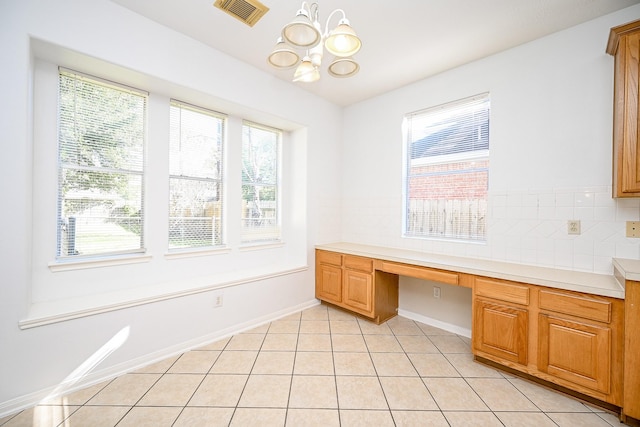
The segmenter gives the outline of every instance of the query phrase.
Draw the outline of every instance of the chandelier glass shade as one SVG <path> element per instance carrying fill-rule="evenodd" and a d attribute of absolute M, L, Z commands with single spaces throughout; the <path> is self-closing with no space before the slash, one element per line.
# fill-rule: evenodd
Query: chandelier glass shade
<path fill-rule="evenodd" d="M 294 19 L 284 27 L 272 52 L 268 57 L 268 61 L 272 66 L 282 69 L 291 68 L 297 66 L 293 78 L 293 82 L 313 82 L 320 79 L 320 69 L 325 49 L 336 58 L 328 66 L 328 73 L 334 77 L 349 77 L 355 75 L 359 70 L 359 66 L 352 57 L 360 50 L 362 43 L 351 26 L 342 9 L 337 9 L 332 12 L 327 20 L 324 33 L 321 32 L 321 28 L 318 18 L 318 4 L 303 2 Z M 334 29 L 329 32 L 329 22 L 335 13 L 342 13 L 342 18 Z M 301 61 L 301 56 L 295 49 L 301 50 L 303 54 Z"/>

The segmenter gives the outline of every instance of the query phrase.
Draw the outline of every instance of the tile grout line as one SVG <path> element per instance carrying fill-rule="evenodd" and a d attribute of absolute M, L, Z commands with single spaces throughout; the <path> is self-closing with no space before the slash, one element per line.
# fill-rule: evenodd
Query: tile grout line
<path fill-rule="evenodd" d="M 295 366 L 298 354 L 298 345 L 301 331 L 302 323 L 302 318 L 303 312 L 299 312 L 298 328 L 296 338 L 296 344 L 294 352 L 294 356 L 293 363 L 291 367 L 291 372 L 289 384 L 289 390 L 287 400 L 287 405 L 285 409 L 284 425 L 286 425 L 289 413 L 289 408 L 291 400 L 291 395 L 292 391 L 294 374 L 295 370 Z"/>
<path fill-rule="evenodd" d="M 213 368 L 213 367 L 222 354 L 224 350 L 232 339 L 229 339 L 217 356 L 205 374 L 200 382 L 195 388 L 193 392 L 187 401 L 178 414 L 175 420 L 173 421 L 172 426 L 173 427 L 188 406 L 191 401 L 202 385 Z M 179 358 L 167 369 L 167 372 L 174 366 L 187 352 L 181 354 Z M 189 350 L 192 351 L 203 351 L 201 350 Z"/>

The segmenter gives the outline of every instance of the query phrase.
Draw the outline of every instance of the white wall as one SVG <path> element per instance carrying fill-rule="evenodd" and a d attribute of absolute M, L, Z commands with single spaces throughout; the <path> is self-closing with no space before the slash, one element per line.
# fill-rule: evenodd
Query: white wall
<path fill-rule="evenodd" d="M 612 257 L 637 259 L 640 255 L 640 240 L 625 238 L 625 221 L 640 219 L 640 200 L 612 200 L 611 191 L 613 76 L 613 58 L 604 52 L 610 28 L 633 20 L 640 16 L 640 5 L 623 10 L 421 81 L 347 108 L 344 117 L 342 240 L 361 243 L 591 272 L 612 274 Z M 486 245 L 403 238 L 401 234 L 402 208 L 402 149 L 401 124 L 404 114 L 488 91 L 491 99 L 488 239 Z M 422 298 L 420 288 L 401 281 L 401 311 L 410 301 Z M 419 310 L 417 314 L 438 319 L 450 313 L 441 304 Z M 581 219 L 582 235 L 567 235 L 566 220 Z M 469 319 L 467 304 L 460 303 L 457 319 Z M 458 326 L 470 328 L 469 321 Z M 424 292 L 431 290 L 425 283 Z"/>
<path fill-rule="evenodd" d="M 278 315 L 313 302 L 313 245 L 341 240 L 609 273 L 611 256 L 638 258 L 638 243 L 623 238 L 623 221 L 638 218 L 639 202 L 610 200 L 612 59 L 603 54 L 609 27 L 637 18 L 640 7 L 634 7 L 406 87 L 343 110 L 105 0 L 62 0 L 50 1 L 24 0 L 0 3 L 0 48 L 5 59 L 0 87 L 5 99 L 0 117 L 2 163 L 0 185 L 3 202 L 0 218 L 0 360 L 0 414 L 32 403 L 56 385 L 122 329 L 130 328 L 128 339 L 84 380 L 96 380 Z M 200 293 L 23 330 L 17 325 L 33 308 L 33 302 L 59 297 L 48 278 L 35 233 L 44 228 L 34 206 L 41 202 L 35 191 L 34 138 L 41 130 L 33 127 L 33 47 L 36 41 L 53 50 L 54 60 L 75 62 L 130 77 L 132 70 L 142 85 L 160 83 L 170 97 L 173 90 L 217 104 L 220 109 L 292 125 L 293 157 L 307 159 L 302 164 L 291 161 L 292 175 L 305 178 L 290 184 L 291 190 L 307 198 L 304 204 L 291 209 L 293 227 L 303 227 L 303 250 L 278 253 L 310 264 L 309 270 L 242 284 L 224 290 L 224 308 L 211 309 L 214 292 Z M 491 213 L 488 245 L 474 245 L 402 239 L 400 235 L 401 201 L 401 118 L 406 113 L 484 91 L 491 91 Z M 460 319 L 460 328 L 467 328 L 468 295 L 452 296 L 459 313 L 451 317 L 410 305 L 409 300 L 426 301 L 420 282 L 402 279 L 401 284 L 401 308 L 442 320 Z M 221 273 L 220 258 L 209 256 L 161 268 L 176 277 L 187 271 Z M 115 283 L 124 277 L 135 286 L 145 283 L 149 269 L 135 268 L 109 273 Z M 65 286 L 78 289 L 102 275 L 105 270 L 71 275 Z M 565 220 L 582 219 L 583 235 L 571 239 L 564 231 Z M 234 251 L 228 259 L 237 265 L 244 256 Z M 35 57 L 48 55 L 36 48 Z M 152 253 L 154 261 L 164 254 Z"/>
<path fill-rule="evenodd" d="M 58 0 L 51 2 L 28 0 L 0 2 L 0 46 L 4 59 L 0 90 L 5 96 L 0 122 L 2 133 L 0 186 L 3 196 L 0 235 L 0 361 L 0 415 L 36 402 L 120 331 L 127 329 L 131 332 L 124 343 L 77 384 L 96 381 L 178 351 L 315 303 L 312 247 L 318 242 L 338 239 L 340 227 L 340 174 L 335 167 L 341 139 L 341 109 L 301 90 L 105 0 Z M 38 65 L 50 70 L 56 63 L 119 81 L 132 80 L 137 87 L 151 91 L 150 110 L 174 96 L 186 101 L 203 101 L 207 107 L 232 114 L 229 125 L 238 127 L 240 117 L 286 128 L 289 132 L 284 153 L 285 190 L 290 197 L 283 202 L 287 221 L 282 247 L 246 252 L 231 244 L 229 253 L 176 260 L 166 260 L 163 239 L 153 235 L 149 240 L 149 263 L 54 273 L 46 265 L 55 259 L 51 250 L 51 216 L 42 211 L 51 205 L 51 193 L 42 190 L 47 183 L 46 161 L 56 159 L 40 150 L 51 142 L 52 122 L 45 117 L 51 112 L 38 101 L 42 93 L 34 93 L 34 68 Z M 46 313 L 74 311 L 94 295 L 93 302 L 117 300 L 110 288 L 148 297 L 170 280 L 168 290 L 186 292 L 231 278 L 242 281 L 253 274 L 244 270 L 253 263 L 258 263 L 263 278 L 224 288 L 224 307 L 212 309 L 216 291 L 201 292 L 21 330 L 18 322 L 36 316 L 43 305 Z M 163 210 L 162 187 L 150 181 L 147 192 L 149 206 Z M 163 138 L 162 128 L 149 127 L 150 139 Z M 297 267 L 297 273 L 287 273 L 287 267 Z M 163 222 L 161 214 L 149 221 Z M 150 149 L 149 162 L 155 161 Z"/>

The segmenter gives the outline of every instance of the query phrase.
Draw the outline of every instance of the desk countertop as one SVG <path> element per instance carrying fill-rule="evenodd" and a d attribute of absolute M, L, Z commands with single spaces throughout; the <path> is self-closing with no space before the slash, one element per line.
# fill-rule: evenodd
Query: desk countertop
<path fill-rule="evenodd" d="M 343 242 L 317 245 L 318 249 L 368 257 L 377 259 L 482 276 L 490 277 L 591 294 L 624 299 L 625 295 L 624 283 L 619 283 L 613 275 L 574 271 L 481 259 L 434 254 L 408 250 Z M 614 267 L 625 280 L 640 280 L 640 260 L 614 259 Z"/>

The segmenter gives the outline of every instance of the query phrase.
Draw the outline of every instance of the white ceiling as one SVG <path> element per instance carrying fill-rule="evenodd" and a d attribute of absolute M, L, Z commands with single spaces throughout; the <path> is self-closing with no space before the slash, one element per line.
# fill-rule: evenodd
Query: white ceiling
<path fill-rule="evenodd" d="M 324 69 L 320 81 L 315 83 L 293 83 L 335 104 L 346 106 L 469 62 L 604 15 L 640 2 L 639 0 L 347 0 L 319 0 L 320 21 L 323 27 L 330 13 L 337 8 L 344 10 L 351 25 L 363 42 L 362 48 L 355 58 L 362 68 L 354 77 L 343 79 L 332 78 Z M 270 10 L 254 27 L 250 27 L 213 6 L 214 0 L 111 0 L 114 2 L 287 81 L 291 80 L 293 70 L 275 70 L 266 61 L 283 26 L 293 19 L 302 2 L 298 0 L 261 0 Z M 331 20 L 330 27 L 335 27 L 341 15 L 337 13 Z M 602 35 L 603 52 L 606 44 L 606 35 Z M 329 54 L 325 56 L 323 68 L 327 66 Z"/>

